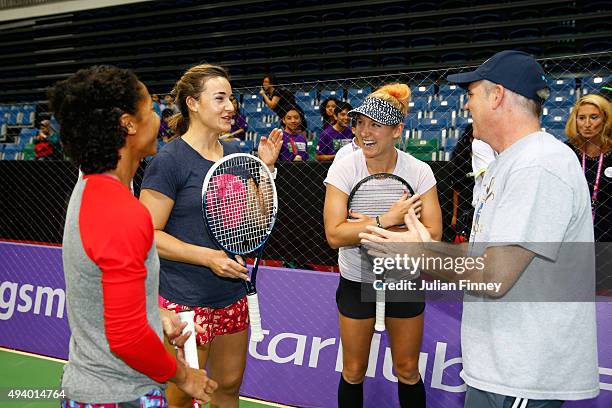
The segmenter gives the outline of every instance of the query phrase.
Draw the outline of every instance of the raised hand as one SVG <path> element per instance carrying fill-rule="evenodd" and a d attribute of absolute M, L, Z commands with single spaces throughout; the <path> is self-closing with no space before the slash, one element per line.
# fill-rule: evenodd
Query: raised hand
<path fill-rule="evenodd" d="M 273 168 L 276 161 L 280 152 L 283 142 L 282 133 L 282 129 L 274 128 L 270 133 L 268 137 L 263 136 L 259 142 L 258 151 L 258 156 L 269 168 Z"/>

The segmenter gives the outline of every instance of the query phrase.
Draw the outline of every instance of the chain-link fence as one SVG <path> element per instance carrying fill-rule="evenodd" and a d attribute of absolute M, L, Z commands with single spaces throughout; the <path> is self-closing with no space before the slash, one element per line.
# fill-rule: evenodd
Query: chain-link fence
<path fill-rule="evenodd" d="M 279 191 L 280 211 L 278 223 L 265 255 L 269 264 L 325 270 L 336 270 L 336 252 L 330 249 L 325 239 L 322 216 L 325 188 L 323 182 L 331 161 L 317 161 L 317 144 L 322 130 L 321 103 L 332 98 L 358 106 L 371 91 L 386 83 L 401 82 L 409 85 L 412 92 L 410 111 L 404 125 L 404 132 L 396 147 L 430 163 L 436 177 L 444 225 L 444 240 L 451 241 L 468 235 L 473 211 L 471 203 L 474 178 L 469 176 L 472 171 L 469 126 L 471 120 L 465 108 L 466 96 L 463 90 L 444 81 L 448 75 L 470 67 L 400 73 L 372 77 L 358 77 L 339 80 L 283 84 L 279 85 L 292 93 L 303 114 L 308 161 L 279 163 L 277 186 Z M 66 202 L 76 178 L 76 170 L 62 162 L 27 160 L 36 158 L 37 129 L 46 113 L 46 104 L 0 106 L 3 143 L 0 147 L 2 162 L 0 238 L 60 243 Z M 541 60 L 551 87 L 551 95 L 545 105 L 541 126 L 561 140 L 566 141 L 564 128 L 572 107 L 580 96 L 598 91 L 612 76 L 609 63 L 612 52 L 607 52 Z M 277 116 L 264 102 L 258 88 L 233 88 L 240 103 L 240 111 L 249 127 L 238 143 L 245 152 L 256 151 L 258 139 L 280 124 Z M 596 217 L 599 240 L 611 240 L 612 172 L 608 164 L 601 176 Z M 352 140 L 348 138 L 335 143 L 335 150 Z M 137 191 L 145 162 L 135 181 Z"/>

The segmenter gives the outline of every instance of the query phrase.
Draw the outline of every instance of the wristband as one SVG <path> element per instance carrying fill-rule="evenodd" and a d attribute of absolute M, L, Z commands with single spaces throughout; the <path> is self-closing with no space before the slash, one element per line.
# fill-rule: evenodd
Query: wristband
<path fill-rule="evenodd" d="M 375 219 L 377 227 L 380 227 L 378 228 L 384 229 L 380 221 L 380 217 L 378 216 L 377 215 Z"/>

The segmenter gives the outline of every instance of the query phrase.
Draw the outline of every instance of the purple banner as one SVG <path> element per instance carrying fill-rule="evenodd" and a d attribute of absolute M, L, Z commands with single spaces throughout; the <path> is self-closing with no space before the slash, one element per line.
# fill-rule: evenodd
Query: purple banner
<path fill-rule="evenodd" d="M 258 281 L 263 326 L 267 333 L 262 343 L 250 345 L 248 363 L 241 394 L 266 400 L 304 407 L 335 407 L 337 384 L 341 367 L 341 355 L 335 299 L 335 292 L 338 280 L 337 274 L 275 268 L 261 268 Z M 61 248 L 0 242 L 0 346 L 67 359 L 69 332 L 66 315 L 61 253 Z M 464 386 L 459 374 L 461 369 L 460 334 L 461 303 L 439 302 L 427 304 L 425 330 L 420 362 L 420 370 L 426 386 L 429 407 L 440 408 L 462 407 Z M 398 407 L 396 380 L 392 370 L 391 357 L 386 335 L 374 334 L 365 387 L 365 407 Z M 605 408 L 612 405 L 612 303 L 599 303 L 597 306 L 601 394 L 597 399 L 564 405 L 572 408 L 583 407 Z"/>

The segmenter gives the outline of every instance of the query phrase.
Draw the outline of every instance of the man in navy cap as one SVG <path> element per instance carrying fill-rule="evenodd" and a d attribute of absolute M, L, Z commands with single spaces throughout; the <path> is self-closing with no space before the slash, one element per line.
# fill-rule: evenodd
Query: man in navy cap
<path fill-rule="evenodd" d="M 474 71 L 451 75 L 447 79 L 468 90 L 468 101 L 465 107 L 472 114 L 474 136 L 489 144 L 498 154 L 485 173 L 482 191 L 477 200 L 469 244 L 458 254 L 458 247 L 443 243 L 429 244 L 433 241 L 413 213 L 406 216 L 408 232 L 400 233 L 371 228 L 373 234 L 362 234 L 363 243 L 373 242 L 422 241 L 426 256 L 455 254 L 453 259 L 480 256 L 484 263 L 458 271 L 426 269 L 430 275 L 457 282 L 464 280 L 482 283 L 500 282 L 500 288 L 465 292 L 461 331 L 463 366 L 462 377 L 467 385 L 465 407 L 524 408 L 559 408 L 565 400 L 581 400 L 597 397 L 599 390 L 595 311 L 590 293 L 594 293 L 593 247 L 593 229 L 589 193 L 581 168 L 572 151 L 552 135 L 541 130 L 540 119 L 542 104 L 549 93 L 542 68 L 532 56 L 518 51 L 504 51 L 494 55 Z M 586 290 L 573 298 L 573 287 Z M 575 243 L 582 243 L 582 252 L 578 251 Z"/>

